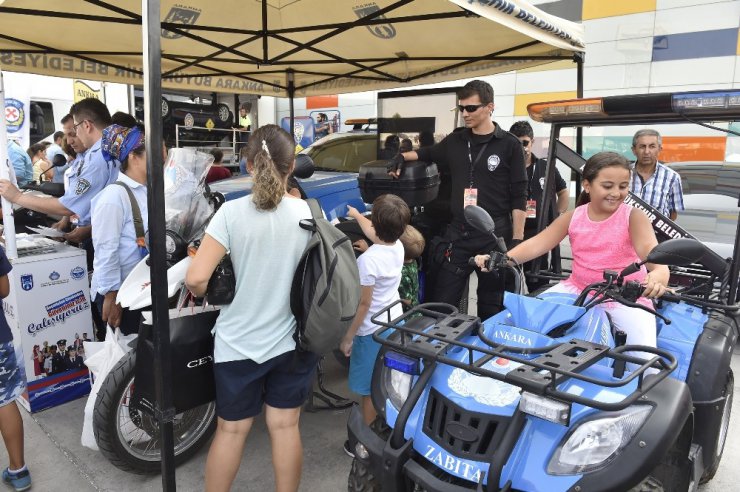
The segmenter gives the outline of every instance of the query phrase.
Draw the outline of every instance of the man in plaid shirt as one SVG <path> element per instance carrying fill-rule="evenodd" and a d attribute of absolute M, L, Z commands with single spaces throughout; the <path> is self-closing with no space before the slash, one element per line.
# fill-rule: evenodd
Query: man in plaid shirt
<path fill-rule="evenodd" d="M 630 183 L 630 191 L 658 210 L 658 211 L 672 220 L 676 219 L 678 210 L 684 210 L 681 180 L 679 174 L 658 161 L 658 155 L 662 149 L 662 136 L 656 131 L 649 128 L 637 131 L 633 137 L 632 150 L 636 158 L 634 165 Z"/>

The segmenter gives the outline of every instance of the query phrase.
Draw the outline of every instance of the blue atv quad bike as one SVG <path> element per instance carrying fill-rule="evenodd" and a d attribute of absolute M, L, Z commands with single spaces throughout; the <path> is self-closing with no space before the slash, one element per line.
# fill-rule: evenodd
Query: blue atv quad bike
<path fill-rule="evenodd" d="M 349 479 L 349 491 L 494 491 L 689 490 L 713 475 L 721 458 L 731 407 L 733 377 L 729 364 L 736 337 L 735 320 L 721 313 L 721 306 L 700 306 L 677 297 L 662 303 L 657 312 L 659 336 L 658 348 L 623 345 L 627 335 L 614 329 L 601 303 L 616 302 L 651 311 L 635 302 L 643 290 L 638 283 L 622 280 L 640 267 L 637 263 L 620 272 L 606 271 L 602 282 L 588 286 L 579 297 L 555 294 L 535 298 L 506 292 L 503 311 L 483 322 L 446 304 L 422 304 L 394 320 L 387 319 L 391 306 L 376 314 L 373 320 L 383 327 L 373 337 L 383 345 L 373 375 L 372 398 L 380 417 L 368 428 L 356 406 L 348 422 L 350 444 L 356 452 Z M 685 265 L 698 261 L 706 250 L 697 240 L 681 238 L 659 244 L 646 260 L 658 264 Z M 477 228 L 491 232 L 494 224 L 481 208 L 467 207 L 466 216 Z M 508 268 L 505 254 L 494 251 L 489 268 Z M 522 273 L 514 269 L 519 284 Z"/>
<path fill-rule="evenodd" d="M 579 297 L 549 294 L 535 297 L 506 293 L 503 311 L 485 321 L 459 312 L 452 305 L 424 304 L 392 321 L 387 309 L 374 317 L 382 327 L 375 339 L 383 345 L 373 372 L 372 400 L 379 416 L 370 426 L 364 425 L 360 412 L 354 408 L 348 423 L 349 442 L 355 454 L 348 485 L 351 492 L 368 491 L 687 491 L 713 478 L 720 464 L 731 415 L 734 379 L 730 365 L 738 334 L 738 292 L 740 285 L 740 228 L 737 221 L 738 188 L 727 179 L 711 178 L 709 163 L 672 164 L 682 180 L 686 207 L 674 222 L 631 192 L 625 201 L 648 215 L 660 244 L 651 253 L 649 261 L 671 265 L 671 285 L 677 294 L 666 294 L 655 304 L 657 348 L 626 346 L 624 334 L 613 329 L 602 302 L 619 302 L 633 307 L 641 289 L 622 278 L 632 272 L 604 272 L 603 282 L 589 286 Z M 585 159 L 580 153 L 582 132 L 593 152 L 622 144 L 606 127 L 617 126 L 614 135 L 630 135 L 654 124 L 660 129 L 679 124 L 673 134 L 682 135 L 692 123 L 720 132 L 739 135 L 728 122 L 740 121 L 740 90 L 632 95 L 533 104 L 528 107 L 531 119 L 551 125 L 542 200 L 537 203 L 537 231 L 543 230 L 556 214 L 554 182 L 556 163 L 574 174 L 577 192 Z M 550 261 L 533 260 L 525 273 L 519 269 L 516 276 L 556 281 L 568 275 L 567 246 L 551 251 Z M 492 255 L 491 268 L 508 268 L 502 241 Z M 483 216 L 465 213 L 478 229 L 494 232 Z M 734 176 L 734 163 L 713 163 Z M 566 144 L 576 134 L 576 151 Z"/>

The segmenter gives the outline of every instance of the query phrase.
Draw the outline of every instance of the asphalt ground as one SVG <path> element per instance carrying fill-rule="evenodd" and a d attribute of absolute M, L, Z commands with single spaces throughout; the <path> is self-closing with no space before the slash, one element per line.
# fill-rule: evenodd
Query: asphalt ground
<path fill-rule="evenodd" d="M 35 491 L 132 491 L 141 492 L 163 490 L 160 475 L 141 476 L 122 471 L 110 464 L 102 454 L 83 447 L 80 442 L 85 402 L 85 398 L 33 414 L 21 410 L 24 420 L 26 436 L 26 460 L 31 470 Z M 342 445 L 346 437 L 346 421 L 350 410 L 322 410 L 314 413 L 304 412 L 301 417 L 301 429 L 304 447 L 304 464 L 300 491 L 346 491 L 351 459 L 343 453 Z M 240 469 L 233 487 L 234 491 L 261 491 L 274 490 L 274 486 L 269 439 L 263 419 L 258 419 L 250 434 Z M 734 409 L 722 462 L 715 479 L 700 488 L 703 492 L 725 492 L 738 489 L 740 480 L 740 410 L 740 349 L 736 349 L 732 365 L 738 377 L 735 381 Z M 191 459 L 176 469 L 176 482 L 178 491 L 203 491 L 205 462 L 208 444 Z M 350 398 L 357 398 L 347 389 L 346 370 L 330 356 L 325 363 L 326 384 L 331 391 Z M 0 447 L 0 465 L 6 466 L 7 456 L 4 447 Z M 471 312 L 475 305 L 475 285 L 471 285 Z"/>

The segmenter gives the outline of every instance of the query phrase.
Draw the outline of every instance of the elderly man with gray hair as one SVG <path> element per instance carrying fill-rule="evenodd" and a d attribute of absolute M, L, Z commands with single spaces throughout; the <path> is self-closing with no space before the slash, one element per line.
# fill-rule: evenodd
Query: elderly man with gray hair
<path fill-rule="evenodd" d="M 678 210 L 684 210 L 681 180 L 678 173 L 658 161 L 658 156 L 662 148 L 662 136 L 654 129 L 641 129 L 634 134 L 632 145 L 632 151 L 636 157 L 630 183 L 630 191 L 663 214 L 672 220 L 676 219 Z"/>

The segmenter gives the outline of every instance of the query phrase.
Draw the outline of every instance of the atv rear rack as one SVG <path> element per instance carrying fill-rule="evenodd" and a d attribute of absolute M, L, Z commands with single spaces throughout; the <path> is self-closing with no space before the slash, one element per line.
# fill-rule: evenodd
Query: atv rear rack
<path fill-rule="evenodd" d="M 653 347 L 630 345 L 624 345 L 616 348 L 576 339 L 536 349 L 528 349 L 496 343 L 485 336 L 480 330 L 481 322 L 479 318 L 461 313 L 452 305 L 440 303 L 428 303 L 419 305 L 390 321 L 390 311 L 400 300 L 377 313 L 371 318 L 374 323 L 383 326 L 372 336 L 377 342 L 401 353 L 427 361 L 434 361 L 462 369 L 472 374 L 491 378 L 517 386 L 528 392 L 607 411 L 621 410 L 631 405 L 669 375 L 678 366 L 675 357 L 667 351 Z M 624 387 L 637 378 L 637 389 L 618 402 L 605 402 L 559 390 L 558 386 L 572 378 L 599 386 L 613 388 Z M 582 374 L 583 370 L 603 359 L 612 359 L 613 365 L 636 364 L 637 368 L 623 377 L 597 378 Z M 498 356 L 523 365 L 504 374 L 486 368 L 483 366 Z M 467 350 L 467 362 L 456 360 L 447 355 L 450 350 L 458 347 Z M 486 346 L 476 345 L 461 341 L 467 336 L 477 336 Z M 655 355 L 647 360 L 625 353 L 637 351 Z M 400 336 L 382 336 L 389 330 L 396 330 Z M 657 371 L 646 378 L 644 373 L 651 368 Z M 537 355 L 534 359 L 525 358 L 522 354 Z M 384 316 L 389 321 L 381 321 Z"/>

